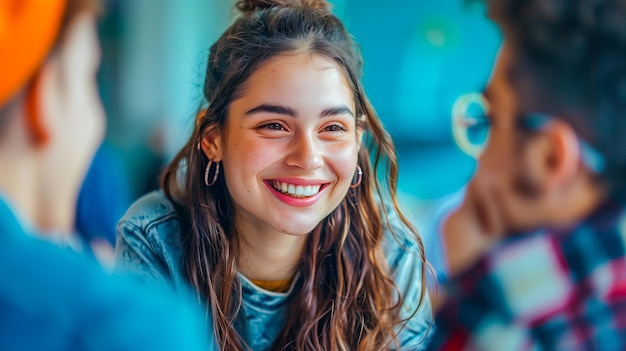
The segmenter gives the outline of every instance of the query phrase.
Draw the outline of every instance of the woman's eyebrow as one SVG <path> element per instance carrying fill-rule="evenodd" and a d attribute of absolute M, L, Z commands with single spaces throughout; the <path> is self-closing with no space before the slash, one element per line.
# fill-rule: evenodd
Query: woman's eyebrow
<path fill-rule="evenodd" d="M 268 104 L 262 104 L 247 111 L 245 114 L 248 115 L 265 112 L 270 113 L 291 116 L 296 118 L 296 113 L 294 109 L 284 106 Z"/>
<path fill-rule="evenodd" d="M 295 110 L 289 107 L 279 105 L 269 104 L 261 104 L 249 110 L 244 114 L 250 115 L 263 112 L 268 113 L 297 117 L 297 114 Z M 354 114 L 350 108 L 344 105 L 339 106 L 327 108 L 322 111 L 319 116 L 320 118 L 340 115 L 347 114 L 354 117 Z"/>
<path fill-rule="evenodd" d="M 325 109 L 320 113 L 320 118 L 331 116 L 334 116 L 346 114 L 353 116 L 354 116 L 354 114 L 351 109 L 344 105 L 341 106 L 333 107 Z"/>

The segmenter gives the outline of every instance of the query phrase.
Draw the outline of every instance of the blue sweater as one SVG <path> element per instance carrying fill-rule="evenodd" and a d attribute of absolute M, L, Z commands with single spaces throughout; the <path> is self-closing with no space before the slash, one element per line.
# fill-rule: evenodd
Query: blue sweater
<path fill-rule="evenodd" d="M 26 234 L 25 229 L 5 202 L 0 198 L 0 350 L 159 350 L 207 350 L 206 334 L 199 313 L 188 304 L 161 288 L 151 289 L 127 278 L 115 277 L 103 272 L 96 262 L 68 249 L 64 249 Z"/>
<path fill-rule="evenodd" d="M 116 271 L 141 275 L 149 280 L 171 285 L 176 289 L 185 291 L 189 289 L 182 267 L 182 249 L 179 219 L 174 207 L 161 191 L 156 191 L 146 195 L 133 204 L 117 226 Z M 391 273 L 402 297 L 401 318 L 410 318 L 408 322 L 398 333 L 401 350 L 418 350 L 424 348 L 432 327 L 432 314 L 430 301 L 426 293 L 424 301 L 417 312 L 411 317 L 418 304 L 421 290 L 421 260 L 419 259 L 416 242 L 407 235 L 394 239 L 390 232 L 386 230 L 386 236 L 383 241 L 383 247 Z M 255 285 L 243 275 L 239 274 L 242 287 L 243 307 L 238 318 L 240 322 L 236 327 L 238 332 L 253 350 L 268 350 L 278 334 L 284 327 L 287 311 L 287 303 L 294 287 L 283 293 L 270 292 Z M 401 222 L 397 217 L 391 216 L 390 220 L 394 225 Z M 403 231 L 398 229 L 394 231 L 400 236 Z"/>

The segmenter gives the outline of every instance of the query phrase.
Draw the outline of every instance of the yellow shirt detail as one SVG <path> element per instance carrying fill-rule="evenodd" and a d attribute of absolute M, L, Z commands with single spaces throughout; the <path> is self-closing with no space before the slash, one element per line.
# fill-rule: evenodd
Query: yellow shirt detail
<path fill-rule="evenodd" d="M 266 281 L 256 280 L 250 279 L 251 282 L 257 286 L 265 290 L 275 292 L 281 293 L 283 292 L 287 292 L 290 287 L 291 287 L 292 279 L 281 280 L 277 281 Z"/>

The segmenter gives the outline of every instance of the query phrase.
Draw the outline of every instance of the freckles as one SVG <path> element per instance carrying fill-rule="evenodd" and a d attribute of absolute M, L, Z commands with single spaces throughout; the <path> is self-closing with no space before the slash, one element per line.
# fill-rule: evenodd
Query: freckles
<path fill-rule="evenodd" d="M 252 144 L 244 143 L 237 143 L 232 146 L 232 152 L 231 156 L 238 160 L 244 160 L 244 162 L 248 162 L 253 159 L 255 154 L 258 153 L 259 148 Z"/>

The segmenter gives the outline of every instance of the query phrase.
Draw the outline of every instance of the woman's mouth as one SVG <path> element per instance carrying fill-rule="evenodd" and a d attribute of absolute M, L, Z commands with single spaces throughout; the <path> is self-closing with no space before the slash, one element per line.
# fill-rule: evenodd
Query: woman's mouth
<path fill-rule="evenodd" d="M 304 198 L 312 196 L 318 194 L 323 184 L 313 185 L 298 185 L 274 180 L 270 182 L 270 183 L 273 188 L 278 191 L 289 196 L 296 198 Z"/>

